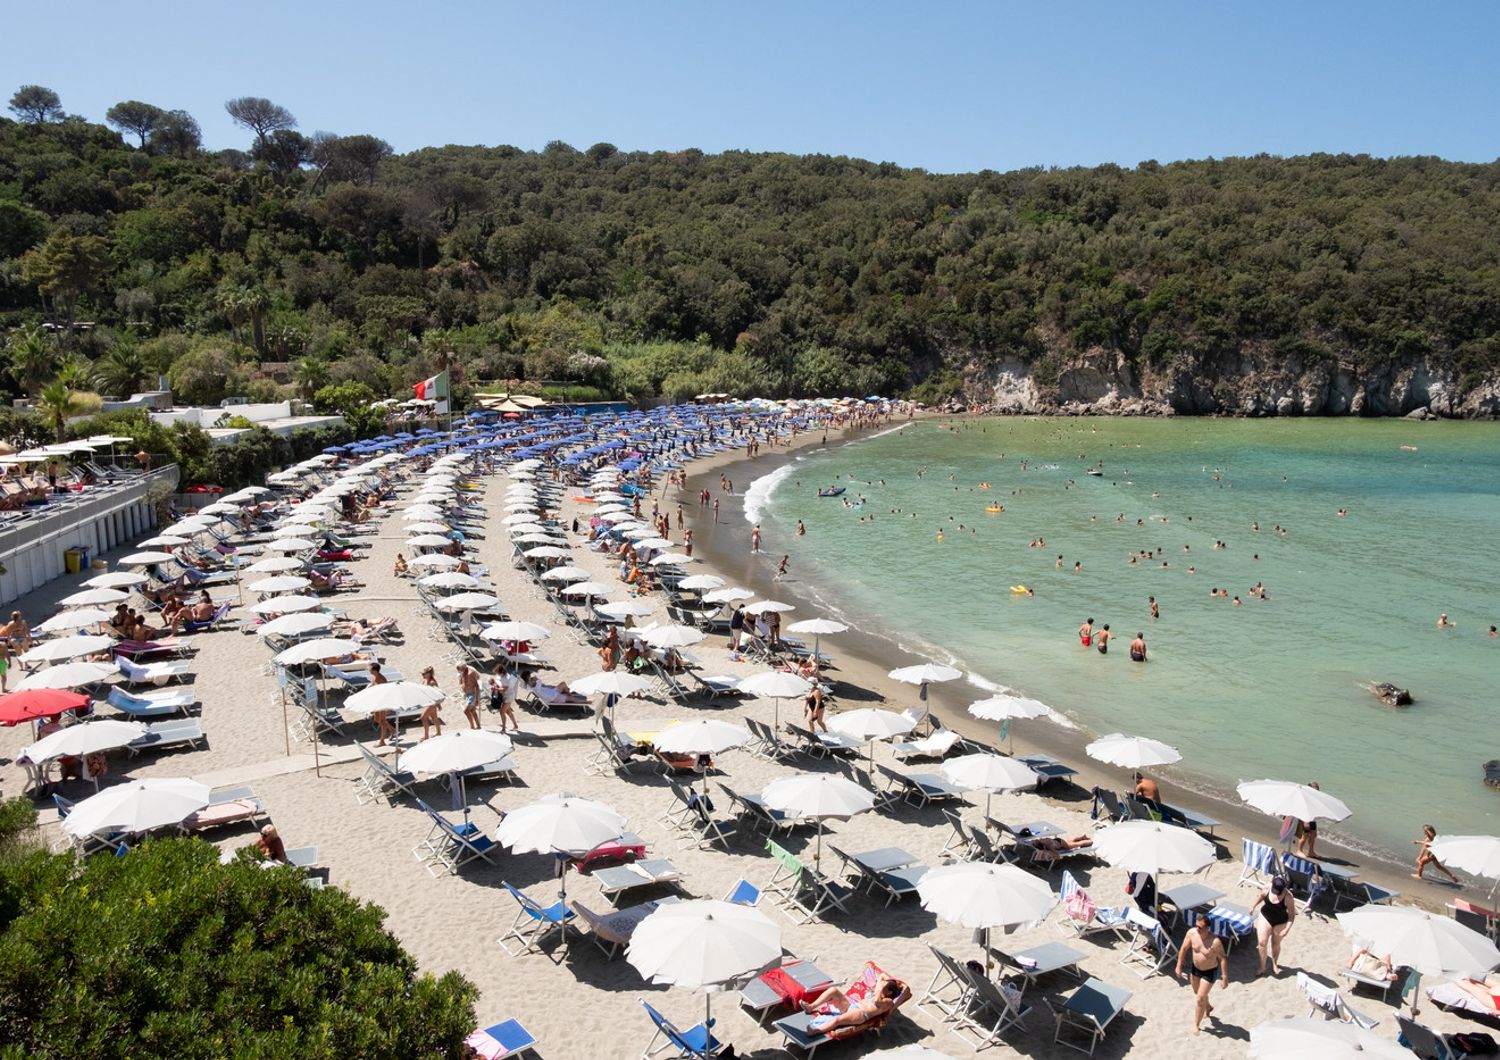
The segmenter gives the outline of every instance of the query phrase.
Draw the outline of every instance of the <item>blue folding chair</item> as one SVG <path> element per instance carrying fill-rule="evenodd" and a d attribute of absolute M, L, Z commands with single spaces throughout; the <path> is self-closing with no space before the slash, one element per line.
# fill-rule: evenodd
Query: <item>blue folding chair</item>
<path fill-rule="evenodd" d="M 685 1031 L 680 1030 L 645 1001 L 641 1000 L 642 1005 L 655 1027 L 655 1033 L 642 1054 L 642 1060 L 645 1060 L 669 1048 L 677 1049 L 676 1057 L 702 1060 L 718 1056 L 725 1048 L 724 1044 L 713 1037 L 711 1032 L 712 1020 L 698 1024 Z M 660 1046 L 656 1044 L 659 1038 L 666 1038 L 666 1043 Z"/>
<path fill-rule="evenodd" d="M 504 1060 L 526 1056 L 537 1056 L 535 1048 L 537 1040 L 517 1019 L 509 1019 L 489 1027 L 474 1031 L 464 1043 L 485 1060 Z"/>
<path fill-rule="evenodd" d="M 729 903 L 753 907 L 757 905 L 762 895 L 761 890 L 742 877 L 725 896 L 724 901 Z"/>
<path fill-rule="evenodd" d="M 520 906 L 517 917 L 505 934 L 496 941 L 510 956 L 517 956 L 537 951 L 542 942 L 554 931 L 565 931 L 566 923 L 575 916 L 561 901 L 544 908 L 506 882 L 502 883 L 505 888 Z M 506 941 L 514 936 L 523 946 L 518 950 L 512 950 Z"/>

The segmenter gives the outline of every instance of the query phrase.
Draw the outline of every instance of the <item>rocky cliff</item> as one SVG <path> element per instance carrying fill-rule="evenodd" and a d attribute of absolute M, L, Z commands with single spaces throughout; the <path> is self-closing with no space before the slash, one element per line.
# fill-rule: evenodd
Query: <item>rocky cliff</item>
<path fill-rule="evenodd" d="M 989 405 L 999 412 L 1140 415 L 1316 416 L 1321 415 L 1500 418 L 1500 379 L 1490 377 L 1464 388 L 1454 368 L 1436 365 L 1423 358 L 1368 365 L 1326 362 L 1306 363 L 1258 349 L 1244 349 L 1233 355 L 1179 359 L 1159 369 L 1137 367 L 1121 354 L 1102 350 L 1061 358 L 1042 369 L 1013 360 L 969 372 L 966 397 L 973 406 Z"/>

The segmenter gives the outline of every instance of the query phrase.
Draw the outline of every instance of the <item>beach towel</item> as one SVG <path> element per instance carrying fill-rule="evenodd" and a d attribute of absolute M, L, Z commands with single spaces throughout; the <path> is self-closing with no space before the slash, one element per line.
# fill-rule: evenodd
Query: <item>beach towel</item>
<path fill-rule="evenodd" d="M 807 997 L 807 990 L 780 967 L 766 971 L 760 977 L 761 981 L 771 988 L 781 998 L 781 1004 L 792 1010 L 798 1009 Z"/>

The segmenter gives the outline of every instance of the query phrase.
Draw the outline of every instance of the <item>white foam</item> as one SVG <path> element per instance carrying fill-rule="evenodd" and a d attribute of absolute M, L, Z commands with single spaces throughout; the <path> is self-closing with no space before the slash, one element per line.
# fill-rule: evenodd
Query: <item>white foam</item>
<path fill-rule="evenodd" d="M 752 524 L 762 523 L 762 515 L 776 486 L 790 476 L 796 470 L 795 463 L 786 463 L 769 474 L 753 481 L 744 494 L 744 514 L 747 521 Z"/>

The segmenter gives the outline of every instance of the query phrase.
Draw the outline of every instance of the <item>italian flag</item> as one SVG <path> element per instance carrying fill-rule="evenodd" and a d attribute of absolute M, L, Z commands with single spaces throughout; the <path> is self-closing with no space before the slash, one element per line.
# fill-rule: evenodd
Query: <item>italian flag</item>
<path fill-rule="evenodd" d="M 413 385 L 413 390 L 418 400 L 445 400 L 448 396 L 448 373 L 445 371 Z"/>

